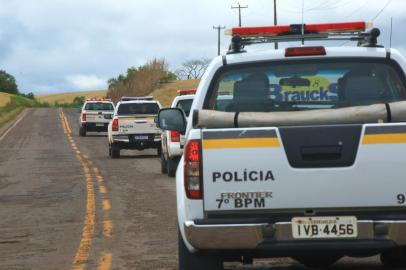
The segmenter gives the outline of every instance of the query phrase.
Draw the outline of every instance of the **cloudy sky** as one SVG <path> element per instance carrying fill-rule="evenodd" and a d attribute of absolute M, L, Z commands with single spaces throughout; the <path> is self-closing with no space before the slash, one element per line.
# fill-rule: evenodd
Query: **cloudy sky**
<path fill-rule="evenodd" d="M 155 57 L 164 57 L 170 64 L 171 69 L 176 69 L 184 60 L 203 57 L 215 57 L 217 52 L 217 35 L 212 26 L 217 25 L 232 27 L 238 23 L 238 14 L 236 10 L 231 10 L 230 6 L 239 3 L 234 0 L 69 0 L 0 0 L 0 67 L 15 76 L 22 92 L 46 93 L 85 90 L 106 89 L 106 80 L 126 71 L 127 67 L 140 65 Z M 375 26 L 380 27 L 383 32 L 381 43 L 389 46 L 390 17 L 394 19 L 393 46 L 406 54 L 406 37 L 402 26 L 406 21 L 406 0 L 305 0 L 305 23 L 363 20 L 371 21 L 388 2 L 387 8 L 374 20 Z M 243 24 L 251 26 L 258 25 L 268 25 L 273 23 L 273 0 L 240 0 L 241 5 L 249 5 L 248 9 L 243 10 Z M 302 0 L 278 0 L 279 24 L 301 23 Z M 230 37 L 223 37 L 223 51 L 227 47 Z"/>

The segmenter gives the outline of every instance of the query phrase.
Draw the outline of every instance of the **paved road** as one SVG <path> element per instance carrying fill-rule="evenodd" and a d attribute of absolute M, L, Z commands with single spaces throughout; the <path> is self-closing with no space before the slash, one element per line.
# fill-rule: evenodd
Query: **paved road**
<path fill-rule="evenodd" d="M 96 134 L 83 138 L 77 136 L 78 132 L 76 120 L 78 116 L 75 110 L 38 109 L 28 111 L 25 117 L 4 137 L 0 137 L 0 269 L 98 269 L 102 270 L 117 269 L 177 269 L 177 248 L 175 194 L 175 181 L 160 174 L 159 161 L 154 151 L 123 151 L 121 160 L 111 160 L 108 156 L 107 138 L 103 135 Z M 227 265 L 227 269 L 269 269 L 288 270 L 305 269 L 293 261 L 285 258 L 265 261 L 258 261 L 254 267 L 243 268 L 239 265 Z M 377 257 L 363 259 L 344 259 L 332 269 L 382 269 Z"/>

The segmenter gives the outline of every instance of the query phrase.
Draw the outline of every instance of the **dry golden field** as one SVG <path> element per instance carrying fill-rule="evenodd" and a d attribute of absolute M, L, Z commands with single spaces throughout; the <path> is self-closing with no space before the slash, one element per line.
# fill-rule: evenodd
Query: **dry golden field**
<path fill-rule="evenodd" d="M 199 80 L 186 80 L 182 81 L 174 81 L 164 85 L 160 89 L 154 90 L 151 94 L 158 100 L 159 100 L 163 107 L 167 107 L 171 105 L 172 101 L 178 94 L 177 90 L 186 89 L 196 89 L 199 83 Z M 97 91 L 77 92 L 58 93 L 58 94 L 43 95 L 39 95 L 35 97 L 42 102 L 47 102 L 51 105 L 55 105 L 55 102 L 64 103 L 71 103 L 76 96 L 83 96 L 87 98 L 102 98 L 107 94 L 107 90 L 101 90 Z"/>
<path fill-rule="evenodd" d="M 36 96 L 37 99 L 42 102 L 47 102 L 51 105 L 55 104 L 55 102 L 62 103 L 71 103 L 76 96 L 83 96 L 86 98 L 100 98 L 105 97 L 105 96 L 107 92 L 106 90 L 99 90 L 97 91 L 77 92 L 71 92 L 54 94 L 46 95 L 40 95 Z"/>
<path fill-rule="evenodd" d="M 0 107 L 2 107 L 6 105 L 6 104 L 10 102 L 10 99 L 12 95 L 6 93 L 0 92 Z"/>
<path fill-rule="evenodd" d="M 156 99 L 160 101 L 161 105 L 164 107 L 169 107 L 171 104 L 173 100 L 178 94 L 177 90 L 186 89 L 194 89 L 198 88 L 199 80 L 185 80 L 183 81 L 175 81 L 164 85 L 163 87 L 156 90 L 151 93 Z"/>

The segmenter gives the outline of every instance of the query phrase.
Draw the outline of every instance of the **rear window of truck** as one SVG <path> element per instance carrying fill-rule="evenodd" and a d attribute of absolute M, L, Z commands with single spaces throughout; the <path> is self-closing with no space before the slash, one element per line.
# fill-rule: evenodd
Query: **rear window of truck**
<path fill-rule="evenodd" d="M 224 67 L 215 77 L 215 81 L 210 88 L 205 104 L 205 109 L 234 112 L 250 112 L 294 111 L 329 108 L 335 108 L 401 101 L 406 99 L 405 81 L 403 72 L 393 61 L 378 59 L 358 59 L 337 59 L 306 61 L 294 61 L 274 62 L 266 64 L 256 64 Z M 227 103 L 224 107 L 217 104 L 224 102 L 225 92 L 228 98 Z"/>
<path fill-rule="evenodd" d="M 187 99 L 185 100 L 179 100 L 176 106 L 176 107 L 181 109 L 185 112 L 186 116 L 190 116 L 189 115 L 193 101 L 192 99 Z"/>
<path fill-rule="evenodd" d="M 110 103 L 106 103 L 98 102 L 100 103 L 95 103 L 91 102 L 93 103 L 87 103 L 85 106 L 85 110 L 88 111 L 113 111 L 114 109 L 113 105 Z"/>
<path fill-rule="evenodd" d="M 119 114 L 117 115 L 126 115 L 141 114 L 154 115 L 158 113 L 159 109 L 159 108 L 158 104 L 154 103 L 130 103 L 126 104 L 121 104 L 118 109 L 117 113 Z"/>

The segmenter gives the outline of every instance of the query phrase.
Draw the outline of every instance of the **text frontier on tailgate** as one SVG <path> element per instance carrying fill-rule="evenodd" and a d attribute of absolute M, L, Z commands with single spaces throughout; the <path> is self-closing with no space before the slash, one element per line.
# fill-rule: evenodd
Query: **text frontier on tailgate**
<path fill-rule="evenodd" d="M 290 127 L 232 128 L 202 129 L 201 157 L 203 166 L 198 168 L 202 180 L 195 179 L 194 187 L 203 186 L 204 204 L 205 211 L 218 211 L 313 208 L 322 205 L 327 208 L 352 207 L 396 206 L 399 186 L 402 181 L 399 177 L 393 177 L 383 182 L 391 172 L 391 165 L 386 163 L 382 164 L 382 152 L 376 148 L 366 148 L 362 142 L 358 152 L 358 147 L 364 126 L 360 124 L 316 128 L 312 127 L 301 130 L 290 130 Z M 384 104 L 405 100 L 406 93 L 404 76 L 400 68 L 394 61 L 382 58 L 320 58 L 289 61 L 275 61 L 268 63 L 246 64 L 225 66 L 218 73 L 208 92 L 203 109 L 219 111 L 217 104 L 219 98 L 225 95 L 230 97 L 229 103 L 220 111 L 229 112 L 293 112 L 326 109 L 336 109 L 375 104 Z M 369 185 L 371 189 L 369 196 L 379 197 L 374 205 L 362 195 L 353 193 Z M 301 190 L 295 197 L 288 197 L 287 190 Z M 387 147 L 385 151 L 401 151 L 399 147 L 393 146 Z M 341 190 L 353 199 L 349 200 L 336 190 Z M 356 156 L 360 161 L 352 168 Z M 365 177 L 364 171 L 369 171 L 370 176 Z M 388 183 L 394 184 L 392 188 L 387 188 Z M 291 148 L 286 147 L 287 139 Z M 312 139 L 304 139 L 300 134 Z"/>

